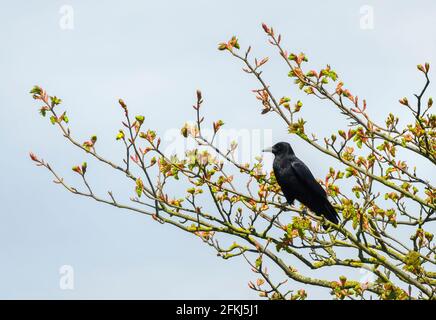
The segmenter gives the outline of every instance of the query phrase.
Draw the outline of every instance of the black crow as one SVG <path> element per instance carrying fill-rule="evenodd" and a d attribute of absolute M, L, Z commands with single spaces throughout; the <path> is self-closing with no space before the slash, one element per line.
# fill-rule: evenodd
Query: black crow
<path fill-rule="evenodd" d="M 339 222 L 339 217 L 336 211 L 327 198 L 326 192 L 316 180 L 307 166 L 301 160 L 297 158 L 290 144 L 285 142 L 279 142 L 271 148 L 263 150 L 265 152 L 272 152 L 275 156 L 273 164 L 273 168 L 275 176 L 288 203 L 292 205 L 295 200 L 297 200 L 318 215 L 321 215 L 330 221 L 336 224 Z"/>

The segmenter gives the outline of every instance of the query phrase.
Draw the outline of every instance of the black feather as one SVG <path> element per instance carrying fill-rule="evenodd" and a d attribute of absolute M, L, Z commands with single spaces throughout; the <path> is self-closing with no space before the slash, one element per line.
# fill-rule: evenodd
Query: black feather
<path fill-rule="evenodd" d="M 283 193 L 287 199 L 288 203 L 292 203 L 295 199 L 307 207 L 313 212 L 318 215 L 323 216 L 330 221 L 336 224 L 339 222 L 339 217 L 336 211 L 328 199 L 326 193 L 319 183 L 318 183 L 309 169 L 301 160 L 296 157 L 290 145 L 284 142 L 280 142 L 273 146 L 272 151 L 275 156 L 273 167 L 274 173 Z"/>

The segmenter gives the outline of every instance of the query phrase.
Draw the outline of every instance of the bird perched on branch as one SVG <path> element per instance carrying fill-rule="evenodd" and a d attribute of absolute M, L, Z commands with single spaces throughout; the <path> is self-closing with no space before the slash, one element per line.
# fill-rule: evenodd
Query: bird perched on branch
<path fill-rule="evenodd" d="M 339 222 L 339 216 L 334 208 L 327 198 L 326 192 L 316 180 L 310 170 L 301 160 L 297 158 L 290 144 L 285 142 L 280 142 L 269 148 L 262 151 L 265 152 L 272 152 L 275 156 L 273 164 L 274 173 L 277 180 L 288 203 L 291 205 L 297 200 L 318 215 L 323 216 L 330 221 L 336 224 Z"/>

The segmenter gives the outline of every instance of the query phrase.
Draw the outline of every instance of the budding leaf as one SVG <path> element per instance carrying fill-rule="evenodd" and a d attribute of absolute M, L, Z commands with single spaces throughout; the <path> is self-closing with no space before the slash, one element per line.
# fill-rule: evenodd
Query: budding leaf
<path fill-rule="evenodd" d="M 83 162 L 81 169 L 82 169 L 83 174 L 85 174 L 87 169 L 87 162 Z"/>
<path fill-rule="evenodd" d="M 137 178 L 136 181 L 136 186 L 135 190 L 139 198 L 140 197 L 141 197 L 143 190 L 143 183 L 141 179 L 142 178 Z"/>
<path fill-rule="evenodd" d="M 140 115 L 137 115 L 135 118 L 141 125 L 144 121 L 144 116 Z"/>
<path fill-rule="evenodd" d="M 30 92 L 28 93 L 33 94 L 38 94 L 38 95 L 42 93 L 42 88 L 36 85 L 30 90 Z"/>
<path fill-rule="evenodd" d="M 53 97 L 50 97 L 52 106 L 54 106 L 59 105 L 62 101 L 61 99 L 55 96 L 51 96 Z"/>
<path fill-rule="evenodd" d="M 116 140 L 120 140 L 124 138 L 124 136 L 125 136 L 123 131 L 121 130 L 119 130 L 119 132 L 116 137 Z"/>

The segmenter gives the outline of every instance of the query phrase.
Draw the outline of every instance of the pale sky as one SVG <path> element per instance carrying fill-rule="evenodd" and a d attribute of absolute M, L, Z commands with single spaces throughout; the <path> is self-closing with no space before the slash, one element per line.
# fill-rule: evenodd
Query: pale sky
<path fill-rule="evenodd" d="M 250 299 L 258 296 L 247 287 L 247 282 L 256 279 L 243 259 L 224 261 L 198 239 L 166 225 L 162 226 L 146 218 L 71 195 L 53 183 L 50 174 L 31 163 L 27 152 L 32 151 L 48 161 L 70 181 L 80 186 L 70 167 L 88 158 L 66 143 L 57 130 L 37 114 L 38 105 L 28 93 L 32 85 L 39 84 L 51 94 L 61 97 L 68 111 L 72 132 L 83 141 L 93 134 L 98 134 L 100 152 L 119 160 L 122 148 L 113 139 L 119 127 L 120 113 L 117 101 L 122 96 L 132 111 L 146 115 L 146 125 L 157 130 L 160 135 L 170 134 L 194 117 L 192 110 L 196 88 L 202 89 L 205 100 L 205 114 L 209 122 L 222 118 L 228 129 L 272 132 L 272 141 L 289 140 L 300 158 L 306 162 L 317 177 L 321 177 L 333 163 L 294 137 L 289 137 L 283 123 L 274 116 L 260 116 L 260 107 L 250 90 L 258 87 L 257 83 L 242 71 L 238 62 L 216 48 L 218 43 L 237 34 L 242 47 L 252 46 L 256 57 L 270 56 L 271 63 L 265 68 L 265 76 L 278 96 L 287 95 L 302 99 L 305 105 L 302 115 L 309 120 L 308 128 L 321 136 L 345 121 L 333 108 L 302 95 L 287 77 L 287 71 L 280 58 L 268 44 L 260 24 L 266 22 L 283 35 L 284 46 L 290 51 L 306 53 L 314 69 L 329 63 L 353 91 L 367 99 L 370 114 L 380 121 L 390 112 L 405 114 L 397 101 L 404 96 L 410 96 L 422 87 L 422 78 L 416 70 L 417 63 L 436 62 L 436 40 L 434 36 L 436 9 L 435 1 L 214 1 L 7 1 L 1 0 L 0 21 L 0 84 L 1 116 L 0 137 L 2 144 L 0 191 L 0 298 L 85 299 L 93 298 L 148 299 Z M 90 179 L 99 190 L 111 189 L 128 198 L 133 188 L 118 175 L 90 161 Z M 67 264 L 74 268 L 75 290 L 61 290 L 59 268 Z M 368 4 L 374 12 L 373 29 L 361 29 L 361 7 Z M 63 5 L 73 9 L 73 30 L 61 28 Z M 326 291 L 308 288 L 310 298 L 330 298 Z M 318 276 L 333 280 L 337 276 L 333 271 Z M 431 168 L 424 167 L 423 171 L 432 179 Z M 296 290 L 304 286 L 294 283 Z"/>

